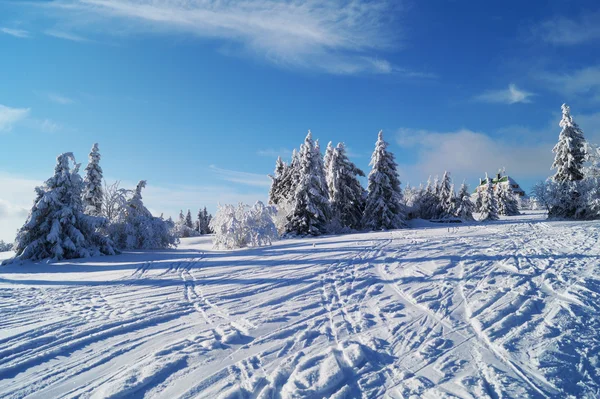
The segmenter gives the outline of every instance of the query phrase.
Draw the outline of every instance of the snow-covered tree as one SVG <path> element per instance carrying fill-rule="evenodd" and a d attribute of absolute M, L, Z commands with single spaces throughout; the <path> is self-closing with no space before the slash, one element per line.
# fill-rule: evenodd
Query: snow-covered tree
<path fill-rule="evenodd" d="M 103 174 L 102 169 L 99 164 L 101 157 L 99 151 L 98 145 L 96 142 L 89 153 L 89 161 L 87 166 L 85 169 L 86 174 L 84 180 L 84 187 L 82 195 L 85 213 L 94 216 L 102 216 L 103 192 Z"/>
<path fill-rule="evenodd" d="M 178 244 L 179 240 L 174 231 L 174 226 L 172 222 L 166 221 L 161 217 L 154 217 L 148 209 L 144 206 L 142 198 L 142 190 L 146 185 L 146 181 L 142 180 L 138 184 L 135 190 L 131 194 L 126 203 L 120 210 L 115 222 L 110 225 L 108 229 L 110 236 L 119 249 L 159 249 L 172 247 Z"/>
<path fill-rule="evenodd" d="M 409 184 L 407 184 L 403 191 L 403 197 L 405 210 L 407 219 L 411 219 L 419 217 L 422 217 L 422 208 L 426 190 L 421 184 L 419 187 L 414 187 Z"/>
<path fill-rule="evenodd" d="M 101 215 L 107 219 L 109 223 L 114 222 L 120 211 L 126 204 L 129 190 L 123 189 L 119 187 L 120 183 L 119 181 L 109 184 L 104 180 L 102 207 L 102 213 Z"/>
<path fill-rule="evenodd" d="M 315 173 L 321 186 L 321 191 L 328 195 L 328 187 L 326 175 L 326 170 L 324 166 L 324 159 L 321 153 L 320 149 L 319 140 L 317 139 L 314 143 L 314 151 Z"/>
<path fill-rule="evenodd" d="M 509 184 L 503 184 L 498 182 L 496 187 L 495 194 L 498 210 L 499 215 L 508 216 L 514 216 L 520 214 L 518 201 L 515 195 L 510 188 Z"/>
<path fill-rule="evenodd" d="M 282 201 L 286 194 L 282 192 L 283 184 L 283 179 L 286 169 L 286 165 L 281 159 L 281 157 L 277 157 L 275 170 L 273 175 L 269 175 L 272 181 L 271 187 L 269 193 L 269 204 L 275 205 Z"/>
<path fill-rule="evenodd" d="M 277 230 L 273 222 L 272 217 L 275 212 L 275 208 L 271 206 L 265 206 L 260 200 L 253 207 L 240 203 L 236 208 L 232 205 L 220 205 L 214 218 L 211 222 L 211 227 L 215 234 L 213 241 L 215 248 L 226 249 L 230 249 L 241 248 L 249 246 L 256 246 L 270 245 L 273 240 L 277 239 L 278 235 Z"/>
<path fill-rule="evenodd" d="M 402 192 L 400 188 L 400 182 L 397 171 L 397 165 L 394 159 L 394 155 L 386 149 L 388 145 L 383 138 L 383 131 L 380 131 L 370 163 L 372 169 L 368 177 L 368 193 L 362 221 L 363 226 L 372 230 L 381 230 L 401 228 L 405 225 L 405 217 L 403 207 L 403 203 Z"/>
<path fill-rule="evenodd" d="M 490 221 L 499 219 L 498 214 L 496 199 L 493 186 L 491 179 L 488 178 L 486 173 L 486 183 L 485 187 L 481 192 L 481 206 L 478 210 L 480 214 L 480 221 Z"/>
<path fill-rule="evenodd" d="M 327 184 L 328 188 L 330 188 L 331 187 L 330 174 L 329 174 L 331 158 L 333 154 L 334 149 L 331 141 L 329 141 L 327 146 L 323 160 L 324 167 Z"/>
<path fill-rule="evenodd" d="M 456 203 L 455 216 L 465 221 L 472 221 L 474 220 L 473 216 L 474 206 L 469 193 L 468 187 L 465 182 L 463 182 L 458 193 L 456 197 Z"/>
<path fill-rule="evenodd" d="M 559 140 L 553 149 L 555 158 L 551 168 L 557 170 L 553 177 L 554 182 L 562 183 L 568 181 L 578 181 L 583 179 L 583 163 L 587 160 L 586 143 L 583 132 L 575 122 L 570 114 L 570 107 L 563 103 L 562 108 L 562 118 L 559 124 L 562 129 L 559 135 Z"/>
<path fill-rule="evenodd" d="M 439 183 L 438 196 L 437 194 L 439 204 L 438 209 L 438 213 L 437 218 L 445 218 L 452 217 L 455 211 L 454 207 L 455 197 L 454 189 L 453 187 L 449 172 L 445 171 L 442 178 L 441 182 Z"/>
<path fill-rule="evenodd" d="M 289 165 L 286 165 L 281 175 L 280 181 L 278 185 L 278 192 L 275 194 L 278 199 L 278 203 L 285 202 L 293 203 L 296 189 L 297 187 L 300 175 L 300 153 L 294 149 L 292 153 L 292 157 Z M 302 145 L 300 149 L 302 152 Z"/>
<path fill-rule="evenodd" d="M 13 244 L 11 243 L 7 243 L 2 240 L 0 240 L 0 252 L 5 252 L 13 250 Z"/>
<path fill-rule="evenodd" d="M 193 221 L 191 213 L 192 212 L 188 209 L 185 220 L 185 224 L 189 229 L 193 229 L 194 225 L 193 226 Z"/>
<path fill-rule="evenodd" d="M 333 217 L 340 224 L 341 228 L 360 229 L 361 227 L 362 214 L 364 209 L 364 190 L 357 176 L 365 176 L 364 172 L 348 159 L 345 148 L 344 143 L 339 143 L 336 148 L 332 150 L 329 156 L 327 175 L 329 194 Z"/>
<path fill-rule="evenodd" d="M 209 215 L 205 206 L 203 209 L 199 210 L 198 215 L 198 219 L 196 223 L 197 227 L 197 232 L 202 235 L 206 234 L 210 234 L 209 222 Z"/>
<path fill-rule="evenodd" d="M 286 229 L 287 233 L 299 235 L 319 235 L 327 232 L 327 227 L 331 217 L 331 213 L 326 185 L 324 178 L 322 160 L 320 154 L 315 147 L 310 129 L 301 148 L 298 160 L 299 166 L 299 176 L 293 199 L 294 203 L 293 210 L 288 217 L 288 223 Z"/>
<path fill-rule="evenodd" d="M 49 258 L 57 260 L 116 254 L 112 242 L 106 237 L 99 233 L 98 229 L 106 224 L 106 219 L 85 214 L 81 200 L 82 180 L 78 172 L 79 167 L 72 153 L 65 153 L 58 156 L 54 174 L 42 186 L 36 187 L 36 198 L 26 222 L 17 234 L 14 248 L 16 255 L 14 259 L 23 260 L 29 259 L 34 260 Z M 72 169 L 70 163 L 75 164 Z"/>

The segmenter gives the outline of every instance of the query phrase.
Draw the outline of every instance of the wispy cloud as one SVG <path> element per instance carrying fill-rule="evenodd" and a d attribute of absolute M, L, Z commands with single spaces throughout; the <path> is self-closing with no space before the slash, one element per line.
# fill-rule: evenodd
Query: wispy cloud
<path fill-rule="evenodd" d="M 220 168 L 214 165 L 210 165 L 210 170 L 217 174 L 221 178 L 224 180 L 251 186 L 262 187 L 270 187 L 271 182 L 267 175 L 264 175 L 252 173 L 237 171 L 225 169 Z"/>
<path fill-rule="evenodd" d="M 490 90 L 483 93 L 479 95 L 474 98 L 476 101 L 492 103 L 502 103 L 506 104 L 525 103 L 530 103 L 531 101 L 530 97 L 534 96 L 535 94 L 520 89 L 514 84 L 509 84 L 508 89 L 494 90 Z"/>
<path fill-rule="evenodd" d="M 257 155 L 266 157 L 275 158 L 279 157 L 280 156 L 285 159 L 291 157 L 292 153 L 292 150 L 287 149 L 283 148 L 278 149 L 269 148 L 267 149 L 257 150 Z"/>
<path fill-rule="evenodd" d="M 29 38 L 30 36 L 29 32 L 25 30 L 19 29 L 10 28 L 4 27 L 0 27 L 0 32 L 19 38 Z"/>
<path fill-rule="evenodd" d="M 596 65 L 565 73 L 539 72 L 534 75 L 544 82 L 548 89 L 558 92 L 568 97 L 572 97 L 586 95 L 591 99 L 596 101 L 600 101 L 600 65 Z"/>
<path fill-rule="evenodd" d="M 50 92 L 49 93 L 45 93 L 44 96 L 49 100 L 55 103 L 63 105 L 73 104 L 75 102 L 73 99 L 58 93 Z"/>
<path fill-rule="evenodd" d="M 83 36 L 69 32 L 58 30 L 57 30 L 51 29 L 53 30 L 48 30 L 44 31 L 45 35 L 61 39 L 66 40 L 83 43 L 87 42 L 91 42 L 91 40 Z"/>
<path fill-rule="evenodd" d="M 45 16 L 54 11 L 54 17 L 61 19 L 69 26 L 69 32 L 96 30 L 111 33 L 163 32 L 190 33 L 202 38 L 220 39 L 239 44 L 239 49 L 229 52 L 234 54 L 251 53 L 280 66 L 318 70 L 336 74 L 379 73 L 391 73 L 404 71 L 381 57 L 381 52 L 400 47 L 401 33 L 396 25 L 390 24 L 402 9 L 396 1 L 342 0 L 321 1 L 317 0 L 291 1 L 257 0 L 55 0 L 36 4 L 45 9 Z M 69 38 L 63 32 L 49 31 L 54 37 Z M 422 73 L 409 71 L 416 78 Z M 79 34 L 67 33 L 73 38 L 78 38 Z"/>
<path fill-rule="evenodd" d="M 59 131 L 63 129 L 62 125 L 56 122 L 49 119 L 45 119 L 41 121 L 39 121 L 39 127 L 42 132 L 49 133 L 54 133 Z"/>
<path fill-rule="evenodd" d="M 582 14 L 579 18 L 568 18 L 564 16 L 557 16 L 542 22 L 532 28 L 533 36 L 553 45 L 576 45 L 600 39 L 600 11 Z"/>
<path fill-rule="evenodd" d="M 410 129 L 403 128 L 398 131 L 396 138 L 397 144 L 405 148 L 409 148 L 417 153 L 417 159 L 415 163 L 410 165 L 401 165 L 401 170 L 412 179 L 418 179 L 413 184 L 426 180 L 429 175 L 441 174 L 446 170 L 451 171 L 457 180 L 469 179 L 473 183 L 486 172 L 493 173 L 500 168 L 506 167 L 507 172 L 518 177 L 534 179 L 544 178 L 550 174 L 550 167 L 553 155 L 551 151 L 553 144 L 550 138 L 545 142 L 530 140 L 524 142 L 516 143 L 508 139 L 466 129 L 448 132 L 435 132 L 426 130 Z"/>
<path fill-rule="evenodd" d="M 4 132 L 12 130 L 12 127 L 17 123 L 24 119 L 28 116 L 30 112 L 30 108 L 13 108 L 0 104 L 0 132 L 4 131 Z"/>

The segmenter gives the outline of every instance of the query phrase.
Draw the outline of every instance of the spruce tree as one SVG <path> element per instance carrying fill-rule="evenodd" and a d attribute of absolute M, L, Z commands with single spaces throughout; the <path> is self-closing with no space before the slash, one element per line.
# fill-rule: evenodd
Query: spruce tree
<path fill-rule="evenodd" d="M 455 216 L 461 219 L 461 220 L 470 221 L 474 220 L 473 215 L 474 205 L 471 199 L 469 192 L 468 187 L 464 181 L 460 188 L 456 198 L 456 205 Z"/>
<path fill-rule="evenodd" d="M 555 158 L 551 168 L 557 170 L 553 177 L 554 182 L 562 183 L 570 181 L 578 181 L 584 178 L 583 164 L 587 159 L 586 143 L 583 132 L 575 122 L 570 114 L 570 107 L 563 103 L 562 108 L 562 118 L 559 125 L 562 129 L 559 135 L 559 140 L 553 149 Z"/>
<path fill-rule="evenodd" d="M 328 185 L 326 177 L 326 170 L 324 166 L 324 159 L 321 153 L 320 149 L 319 140 L 317 139 L 314 144 L 314 151 L 315 169 L 315 173 L 321 185 L 321 189 L 324 193 L 328 194 Z"/>
<path fill-rule="evenodd" d="M 438 212 L 438 218 L 445 218 L 453 216 L 454 212 L 454 191 L 452 183 L 450 177 L 450 175 L 446 170 L 439 185 L 438 196 L 437 195 L 439 207 Z"/>
<path fill-rule="evenodd" d="M 186 227 L 190 228 L 188 229 L 193 229 L 193 222 L 191 214 L 191 212 L 188 208 L 188 211 L 186 215 L 185 222 Z"/>
<path fill-rule="evenodd" d="M 283 202 L 287 203 L 293 201 L 300 174 L 300 165 L 299 152 L 294 149 L 292 155 L 291 161 L 289 165 L 286 165 L 282 173 L 280 181 L 278 185 L 278 192 L 275 194 L 278 199 L 278 205 Z"/>
<path fill-rule="evenodd" d="M 321 179 L 322 174 L 322 161 L 319 155 L 315 149 L 315 145 L 312 139 L 312 134 L 309 130 L 298 157 L 299 176 L 294 195 L 294 207 L 288 217 L 288 222 L 286 226 L 286 232 L 291 234 L 304 235 L 319 235 L 327 232 L 327 228 L 331 214 L 327 191 L 324 189 L 325 185 Z"/>
<path fill-rule="evenodd" d="M 281 159 L 279 156 L 276 161 L 276 165 L 275 170 L 273 175 L 269 175 L 272 181 L 271 187 L 269 193 L 269 204 L 276 205 L 281 201 L 282 196 L 282 181 L 285 171 L 286 167 L 285 163 Z"/>
<path fill-rule="evenodd" d="M 331 185 L 331 184 L 329 172 L 330 168 L 330 164 L 334 149 L 330 140 L 325 151 L 325 152 L 323 164 L 324 164 L 324 168 L 327 181 L 327 185 L 330 189 Z"/>
<path fill-rule="evenodd" d="M 499 219 L 498 214 L 496 199 L 493 186 L 491 179 L 488 178 L 486 173 L 486 185 L 484 190 L 482 190 L 481 197 L 481 207 L 479 211 L 480 213 L 480 221 L 490 221 Z"/>
<path fill-rule="evenodd" d="M 98 229 L 106 224 L 106 219 L 84 214 L 81 198 L 82 180 L 78 173 L 78 166 L 72 153 L 65 153 L 58 156 L 54 174 L 43 185 L 36 188 L 37 195 L 26 222 L 18 232 L 15 244 L 16 259 L 23 260 L 27 259 L 36 260 L 51 258 L 56 260 L 115 254 L 112 242 L 107 238 L 98 233 Z M 75 166 L 71 169 L 70 160 Z"/>
<path fill-rule="evenodd" d="M 361 229 L 361 223 L 362 215 L 364 208 L 364 191 L 357 176 L 365 176 L 364 172 L 348 159 L 345 148 L 344 143 L 339 143 L 335 149 L 331 152 L 328 164 L 327 177 L 329 184 L 329 196 L 331 204 L 333 217 L 340 223 L 341 227 L 353 229 Z"/>
<path fill-rule="evenodd" d="M 516 197 L 510 188 L 509 184 L 503 184 L 499 182 L 495 191 L 495 195 L 497 203 L 498 211 L 498 215 L 509 216 L 514 216 L 520 214 L 518 207 L 518 202 Z"/>
<path fill-rule="evenodd" d="M 397 165 L 394 159 L 394 155 L 386 149 L 388 145 L 383 139 L 383 131 L 380 131 L 370 163 L 372 169 L 368 177 L 368 192 L 365 209 L 362 222 L 363 226 L 372 230 L 381 230 L 401 228 L 405 225 L 405 217 L 403 207 L 403 200 L 397 170 Z"/>
<path fill-rule="evenodd" d="M 102 185 L 103 179 L 103 171 L 99 164 L 101 157 L 99 151 L 98 144 L 95 142 L 89 154 L 89 163 L 85 169 L 86 173 L 84 180 L 84 187 L 82 195 L 84 210 L 87 214 L 94 216 L 99 216 L 102 214 L 103 194 L 103 189 Z"/>

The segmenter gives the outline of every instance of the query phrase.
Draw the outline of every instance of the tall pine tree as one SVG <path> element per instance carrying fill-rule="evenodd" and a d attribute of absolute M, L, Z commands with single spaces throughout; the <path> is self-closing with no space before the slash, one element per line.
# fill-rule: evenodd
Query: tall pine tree
<path fill-rule="evenodd" d="M 570 114 L 570 107 L 563 103 L 562 108 L 562 118 L 559 125 L 562 129 L 559 135 L 559 140 L 553 149 L 555 158 L 551 168 L 557 170 L 553 177 L 554 182 L 563 183 L 569 181 L 578 181 L 584 179 L 583 165 L 587 158 L 586 143 L 583 132 L 575 122 Z"/>
<path fill-rule="evenodd" d="M 362 214 L 364 209 L 364 191 L 357 176 L 365 176 L 364 172 L 348 159 L 345 148 L 344 143 L 339 143 L 335 149 L 331 151 L 328 164 L 327 177 L 329 193 L 331 204 L 333 217 L 337 219 L 342 227 L 353 229 L 361 229 Z"/>
<path fill-rule="evenodd" d="M 456 205 L 455 216 L 462 220 L 469 221 L 474 221 L 473 215 L 474 205 L 471 199 L 469 192 L 468 187 L 464 181 L 460 188 L 456 198 Z"/>
<path fill-rule="evenodd" d="M 275 205 L 278 204 L 283 196 L 282 189 L 282 179 L 283 179 L 286 167 L 285 163 L 281 159 L 281 157 L 277 157 L 275 170 L 273 175 L 269 175 L 272 181 L 271 187 L 269 193 L 269 204 Z"/>
<path fill-rule="evenodd" d="M 481 191 L 481 208 L 479 209 L 480 217 L 480 221 L 491 221 L 499 219 L 498 214 L 496 198 L 492 182 L 486 174 L 486 184 L 485 189 Z"/>
<path fill-rule="evenodd" d="M 291 234 L 304 235 L 318 235 L 326 233 L 331 214 L 326 186 L 322 180 L 323 172 L 323 168 L 322 161 L 315 147 L 310 129 L 302 147 L 298 158 L 299 176 L 294 195 L 294 206 L 292 211 L 288 217 L 288 222 L 286 226 L 286 232 Z"/>
<path fill-rule="evenodd" d="M 103 178 L 103 171 L 99 164 L 101 157 L 99 151 L 98 144 L 95 142 L 89 154 L 89 161 L 87 167 L 85 168 L 86 174 L 84 180 L 84 186 L 82 195 L 84 210 L 87 214 L 94 216 L 99 216 L 102 214 L 103 194 L 103 188 L 102 184 Z"/>
<path fill-rule="evenodd" d="M 393 154 L 387 150 L 388 143 L 383 140 L 383 131 L 380 131 L 370 163 L 372 169 L 368 177 L 368 192 L 365 209 L 362 222 L 363 226 L 372 230 L 382 230 L 399 228 L 405 226 L 402 194 L 397 169 Z"/>

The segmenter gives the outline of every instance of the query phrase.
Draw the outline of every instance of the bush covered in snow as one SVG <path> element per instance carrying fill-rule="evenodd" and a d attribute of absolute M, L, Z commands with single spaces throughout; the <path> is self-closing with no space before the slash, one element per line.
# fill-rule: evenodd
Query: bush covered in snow
<path fill-rule="evenodd" d="M 120 207 L 114 221 L 109 225 L 108 230 L 110 236 L 118 248 L 123 249 L 156 249 L 167 248 L 175 246 L 179 243 L 179 239 L 173 232 L 174 225 L 170 222 L 165 220 L 161 217 L 154 217 L 148 209 L 143 204 L 141 192 L 146 185 L 146 181 L 140 181 L 137 186 L 135 191 L 130 192 L 130 196 L 122 207 Z"/>
<path fill-rule="evenodd" d="M 278 231 L 272 219 L 276 212 L 274 206 L 265 206 L 262 202 L 258 201 L 253 207 L 240 203 L 237 207 L 228 204 L 220 206 L 215 216 L 212 220 L 210 226 L 215 235 L 213 241 L 215 248 L 224 249 L 229 249 L 242 248 L 250 246 L 255 247 L 269 245 L 278 238 Z"/>

